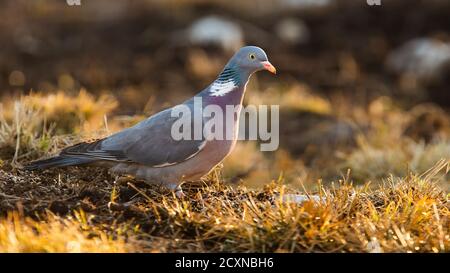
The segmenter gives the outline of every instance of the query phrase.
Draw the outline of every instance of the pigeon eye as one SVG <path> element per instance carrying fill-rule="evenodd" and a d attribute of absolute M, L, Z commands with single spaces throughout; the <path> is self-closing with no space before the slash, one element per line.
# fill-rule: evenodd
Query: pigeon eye
<path fill-rule="evenodd" d="M 254 53 L 250 53 L 252 54 L 249 54 L 249 59 L 254 60 L 256 57 Z"/>

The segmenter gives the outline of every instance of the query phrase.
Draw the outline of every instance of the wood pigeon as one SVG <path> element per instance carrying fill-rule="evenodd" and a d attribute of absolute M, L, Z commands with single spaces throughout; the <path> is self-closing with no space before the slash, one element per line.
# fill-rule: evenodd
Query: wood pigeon
<path fill-rule="evenodd" d="M 190 99 L 180 104 L 194 112 L 198 110 L 202 111 L 207 106 L 214 105 L 225 111 L 226 106 L 238 107 L 230 126 L 223 125 L 224 134 L 228 133 L 233 137 L 220 139 L 210 139 L 202 134 L 202 138 L 184 139 L 176 140 L 172 135 L 172 127 L 178 118 L 171 113 L 178 105 L 159 112 L 131 127 L 118 132 L 108 137 L 92 142 L 85 142 L 63 149 L 58 156 L 33 162 L 24 168 L 27 170 L 31 170 L 87 164 L 91 165 L 108 167 L 113 174 L 122 175 L 130 175 L 150 183 L 159 183 L 174 191 L 178 197 L 183 196 L 180 185 L 184 181 L 195 181 L 207 174 L 232 151 L 236 143 L 240 111 L 247 84 L 251 75 L 255 72 L 265 70 L 276 73 L 274 66 L 269 62 L 266 54 L 261 48 L 254 46 L 246 46 L 237 51 L 214 82 Z M 195 99 L 203 101 L 199 106 L 195 103 Z M 201 117 L 206 121 L 208 118 Z M 199 107 L 203 109 L 194 109 Z"/>

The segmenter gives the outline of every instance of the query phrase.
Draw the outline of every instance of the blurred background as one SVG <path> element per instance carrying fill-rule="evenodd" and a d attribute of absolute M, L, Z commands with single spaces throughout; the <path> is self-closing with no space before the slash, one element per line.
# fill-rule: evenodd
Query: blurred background
<path fill-rule="evenodd" d="M 0 98 L 5 122 L 14 121 L 14 101 L 22 97 L 24 104 L 45 114 L 31 135 L 38 140 L 51 129 L 51 138 L 77 134 L 91 136 L 100 130 L 105 134 L 133 124 L 144 117 L 189 98 L 213 80 L 236 49 L 244 45 L 256 45 L 264 48 L 279 74 L 260 73 L 254 76 L 248 88 L 245 103 L 279 104 L 281 110 L 280 131 L 280 150 L 270 153 L 261 153 L 255 142 L 242 142 L 224 164 L 222 171 L 226 181 L 258 187 L 278 178 L 291 185 L 311 184 L 321 179 L 327 182 L 349 175 L 357 182 L 378 181 L 389 174 L 401 176 L 409 171 L 424 172 L 442 158 L 450 160 L 450 20 L 450 2 L 446 0 L 381 0 L 381 6 L 369 6 L 365 0 L 258 0 L 251 1 L 219 0 L 131 0 L 127 1 L 81 0 L 81 6 L 71 6 L 62 0 L 1 0 L 0 5 Z M 1 159 L 30 160 L 52 152 L 49 145 L 38 145 L 46 153 L 38 153 L 35 146 L 19 152 L 14 151 L 16 141 L 9 141 L 3 134 Z"/>

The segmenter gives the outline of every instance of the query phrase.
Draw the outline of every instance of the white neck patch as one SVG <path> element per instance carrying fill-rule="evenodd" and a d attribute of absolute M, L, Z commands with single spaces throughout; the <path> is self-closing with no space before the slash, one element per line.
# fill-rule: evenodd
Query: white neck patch
<path fill-rule="evenodd" d="M 226 81 L 222 81 L 216 80 L 211 84 L 209 94 L 210 92 L 210 96 L 223 96 L 237 88 L 237 86 L 233 80 Z"/>

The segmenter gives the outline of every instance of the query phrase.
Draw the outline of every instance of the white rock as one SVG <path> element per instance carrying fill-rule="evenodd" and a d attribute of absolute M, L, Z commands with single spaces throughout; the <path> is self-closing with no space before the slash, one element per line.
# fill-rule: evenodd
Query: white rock
<path fill-rule="evenodd" d="M 441 72 L 443 67 L 450 62 L 450 45 L 446 43 L 428 38 L 419 38 L 410 41 L 393 51 L 388 57 L 386 63 L 389 69 L 397 73 L 406 73 L 411 74 L 419 78 L 428 78 L 438 76 Z"/>
<path fill-rule="evenodd" d="M 310 197 L 306 196 L 308 195 L 296 194 L 286 194 L 282 196 L 282 202 L 289 203 L 294 203 L 301 204 L 307 201 L 319 202 L 323 201 L 321 202 L 325 201 L 324 199 L 317 195 L 310 195 Z"/>
<path fill-rule="evenodd" d="M 310 33 L 308 28 L 303 21 L 295 18 L 286 18 L 279 22 L 276 26 L 276 32 L 279 37 L 285 42 L 291 44 L 303 44 L 309 42 Z"/>
<path fill-rule="evenodd" d="M 372 253 L 383 253 L 383 250 L 380 244 L 376 238 L 372 238 L 371 241 L 369 241 L 366 247 L 367 252 Z"/>
<path fill-rule="evenodd" d="M 188 38 L 191 43 L 197 45 L 211 45 L 211 44 L 219 46 L 225 50 L 234 51 L 240 48 L 243 44 L 243 33 L 239 25 L 231 21 L 221 17 L 217 16 L 209 16 L 200 19 L 196 21 L 189 27 L 188 32 Z"/>

